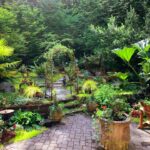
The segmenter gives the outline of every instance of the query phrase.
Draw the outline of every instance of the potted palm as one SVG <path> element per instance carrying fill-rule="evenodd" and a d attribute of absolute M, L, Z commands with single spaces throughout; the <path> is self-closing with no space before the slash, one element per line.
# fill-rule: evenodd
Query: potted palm
<path fill-rule="evenodd" d="M 85 81 L 82 88 L 84 92 L 85 93 L 89 95 L 89 96 L 86 100 L 87 110 L 90 112 L 94 112 L 96 110 L 97 106 L 97 104 L 95 100 L 94 99 L 93 92 L 94 94 L 94 92 L 97 88 L 96 82 L 92 80 L 89 80 Z"/>
<path fill-rule="evenodd" d="M 130 140 L 130 117 L 126 115 L 126 112 L 129 112 L 129 107 L 128 103 L 126 103 L 124 99 L 115 99 L 115 100 L 110 102 L 107 106 L 103 107 L 103 111 L 97 110 L 97 113 L 96 113 L 99 119 L 101 127 L 101 134 L 100 139 L 101 145 L 105 148 L 103 149 L 112 150 L 127 150 Z"/>

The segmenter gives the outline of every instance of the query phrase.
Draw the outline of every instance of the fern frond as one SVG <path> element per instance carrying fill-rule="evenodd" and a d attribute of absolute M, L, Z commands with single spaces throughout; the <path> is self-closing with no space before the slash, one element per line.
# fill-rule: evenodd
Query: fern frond
<path fill-rule="evenodd" d="M 16 61 L 14 62 L 8 63 L 4 63 L 0 64 L 0 69 L 2 70 L 15 67 L 20 63 L 20 61 Z"/>

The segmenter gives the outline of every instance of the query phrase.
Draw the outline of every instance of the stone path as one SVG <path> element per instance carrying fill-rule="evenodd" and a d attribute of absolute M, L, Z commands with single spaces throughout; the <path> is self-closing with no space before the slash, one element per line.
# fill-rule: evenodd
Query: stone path
<path fill-rule="evenodd" d="M 54 87 L 56 91 L 56 94 L 57 100 L 65 100 L 67 97 L 68 94 L 69 96 L 70 92 L 70 91 L 66 89 L 63 85 L 63 83 L 62 79 L 60 79 L 52 85 L 54 86 Z M 51 94 L 50 95 L 50 90 L 47 90 L 47 95 L 50 96 Z"/>
<path fill-rule="evenodd" d="M 150 129 L 148 130 L 144 130 L 146 131 L 138 129 L 137 128 L 137 124 L 132 124 L 131 127 L 131 141 L 129 150 L 150 150 Z"/>
<path fill-rule="evenodd" d="M 42 134 L 29 140 L 23 141 L 19 143 L 11 144 L 7 146 L 6 145 L 6 150 L 97 150 L 98 144 L 97 145 L 94 138 L 95 136 L 95 132 L 93 128 L 92 127 L 92 122 L 91 118 L 83 114 L 76 114 L 73 116 L 69 116 L 65 118 L 61 124 L 58 124 L 51 127 L 45 132 Z M 131 128 L 131 142 L 129 148 L 129 150 L 150 150 L 150 135 L 149 131 L 144 131 L 137 129 L 137 125 L 132 123 Z"/>

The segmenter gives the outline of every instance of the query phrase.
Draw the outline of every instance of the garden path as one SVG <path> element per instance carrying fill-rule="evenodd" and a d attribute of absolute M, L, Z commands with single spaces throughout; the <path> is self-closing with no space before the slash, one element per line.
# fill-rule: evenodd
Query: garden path
<path fill-rule="evenodd" d="M 8 145 L 5 150 L 98 150 L 98 144 L 96 144 L 95 136 L 95 132 L 93 128 L 92 127 L 92 121 L 91 117 L 88 116 L 83 114 L 76 114 L 74 115 L 65 117 L 62 123 L 52 126 L 46 131 L 42 134 L 29 140 L 24 141 L 17 143 Z M 145 131 L 137 129 L 137 125 L 132 123 L 131 128 L 131 141 L 129 150 L 150 150 L 150 133 L 147 132 L 149 131 Z M 100 147 L 99 150 L 101 150 Z"/>
<path fill-rule="evenodd" d="M 91 118 L 85 115 L 81 114 L 76 114 L 76 115 L 65 117 L 62 123 L 55 125 L 51 127 L 46 131 L 42 134 L 29 140 L 23 141 L 19 143 L 11 144 L 7 146 L 6 145 L 6 150 L 96 150 L 97 145 L 96 144 L 93 139 L 94 131 L 92 128 L 92 123 Z"/>
<path fill-rule="evenodd" d="M 67 95 L 71 94 L 70 93 L 70 91 L 66 89 L 63 85 L 63 79 L 62 78 L 60 79 L 56 82 L 53 84 L 54 89 L 55 87 L 57 100 L 66 100 L 67 99 Z M 47 90 L 47 95 L 50 96 L 50 90 Z"/>

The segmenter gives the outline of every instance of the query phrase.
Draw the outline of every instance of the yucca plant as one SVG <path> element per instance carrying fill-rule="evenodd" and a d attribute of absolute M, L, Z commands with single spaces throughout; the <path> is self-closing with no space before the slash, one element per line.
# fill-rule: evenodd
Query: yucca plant
<path fill-rule="evenodd" d="M 14 75 L 14 72 L 9 70 L 13 68 L 19 63 L 19 61 L 11 62 L 5 62 L 7 61 L 7 57 L 9 57 L 13 55 L 14 49 L 11 47 L 7 46 L 7 44 L 5 40 L 1 39 L 0 40 L 0 77 L 1 79 L 9 77 L 12 75 Z"/>

